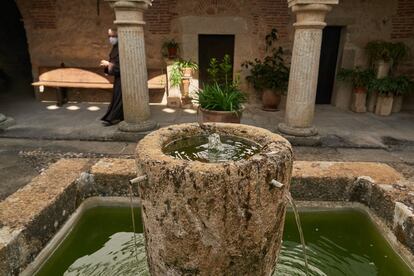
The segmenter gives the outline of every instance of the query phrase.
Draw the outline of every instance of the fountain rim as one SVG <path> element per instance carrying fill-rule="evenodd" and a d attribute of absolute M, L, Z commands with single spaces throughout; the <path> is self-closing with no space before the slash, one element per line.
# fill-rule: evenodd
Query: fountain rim
<path fill-rule="evenodd" d="M 167 126 L 152 132 L 143 138 L 138 144 L 136 148 L 136 155 L 137 159 L 155 160 L 159 162 L 165 162 L 172 165 L 198 165 L 202 164 L 202 168 L 211 169 L 211 167 L 221 167 L 226 164 L 244 164 L 250 160 L 255 159 L 261 159 L 271 155 L 278 156 L 286 154 L 292 155 L 292 148 L 290 143 L 283 137 L 266 129 L 248 125 L 229 123 L 203 123 L 203 130 L 198 123 L 186 123 Z M 175 140 L 182 138 L 186 138 L 194 136 L 198 136 L 207 134 L 206 128 L 221 135 L 233 136 L 249 140 L 261 146 L 261 150 L 257 153 L 248 159 L 232 160 L 214 163 L 216 162 L 207 163 L 194 160 L 193 161 L 178 159 L 163 152 L 167 144 Z"/>

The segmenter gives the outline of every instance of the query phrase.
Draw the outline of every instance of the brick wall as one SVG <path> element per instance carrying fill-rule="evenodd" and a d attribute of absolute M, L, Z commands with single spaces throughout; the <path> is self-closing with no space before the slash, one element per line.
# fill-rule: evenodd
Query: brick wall
<path fill-rule="evenodd" d="M 36 29 L 56 29 L 56 0 L 38 0 L 31 3 L 31 7 L 29 11 L 29 15 L 33 23 L 33 27 Z"/>
<path fill-rule="evenodd" d="M 174 10 L 178 0 L 154 0 L 151 7 L 145 13 L 145 19 L 147 26 L 147 31 L 153 34 L 169 34 L 171 31 L 171 20 L 177 15 Z"/>
<path fill-rule="evenodd" d="M 396 15 L 393 16 L 392 21 L 392 30 L 391 39 L 414 39 L 414 0 L 398 0 L 398 4 L 397 11 Z"/>

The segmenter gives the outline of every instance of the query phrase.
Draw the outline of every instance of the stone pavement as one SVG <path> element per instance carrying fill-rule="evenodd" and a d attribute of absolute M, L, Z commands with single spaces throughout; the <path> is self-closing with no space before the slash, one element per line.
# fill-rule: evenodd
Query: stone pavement
<path fill-rule="evenodd" d="M 107 108 L 107 104 L 97 103 L 70 103 L 58 108 L 52 103 L 37 102 L 31 99 L 10 102 L 0 101 L 0 112 L 15 118 L 16 124 L 5 131 L 0 133 L 0 137 L 7 138 L 23 138 L 55 140 L 115 141 L 136 141 L 143 137 L 146 133 L 135 134 L 120 132 L 116 126 L 104 127 L 99 120 Z M 315 125 L 318 129 L 321 137 L 322 146 L 327 147 L 383 148 L 396 144 L 414 144 L 414 112 L 406 112 L 395 114 L 389 117 L 380 117 L 370 113 L 360 114 L 341 110 L 330 105 L 320 105 L 316 107 L 315 120 Z M 158 104 L 151 104 L 152 119 L 158 122 L 161 127 L 169 125 L 197 121 L 197 111 L 192 109 L 174 109 Z M 261 110 L 259 105 L 248 105 L 242 117 L 242 123 L 262 127 L 274 131 L 279 123 L 283 121 L 283 111 L 275 112 L 268 112 Z"/>

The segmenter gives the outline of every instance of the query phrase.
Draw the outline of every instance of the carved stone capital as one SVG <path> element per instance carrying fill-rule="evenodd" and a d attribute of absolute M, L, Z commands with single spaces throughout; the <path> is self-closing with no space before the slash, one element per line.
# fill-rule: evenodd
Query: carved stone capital
<path fill-rule="evenodd" d="M 108 2 L 115 12 L 116 18 L 114 23 L 119 26 L 142 25 L 146 25 L 143 17 L 143 13 L 151 4 L 152 0 L 104 0 Z"/>
<path fill-rule="evenodd" d="M 332 9 L 331 5 L 339 3 L 337 0 L 324 0 L 326 1 L 318 0 L 313 1 L 309 0 L 293 0 L 289 2 L 289 6 L 296 15 L 296 23 L 293 24 L 296 29 L 300 28 L 321 29 L 326 26 L 325 19 L 328 12 Z"/>

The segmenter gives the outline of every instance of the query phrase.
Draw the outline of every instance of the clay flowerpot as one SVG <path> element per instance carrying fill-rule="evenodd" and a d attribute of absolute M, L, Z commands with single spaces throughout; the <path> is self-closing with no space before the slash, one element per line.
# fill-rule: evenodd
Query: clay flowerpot
<path fill-rule="evenodd" d="M 401 111 L 402 107 L 403 100 L 403 96 L 401 95 L 399 96 L 394 96 L 392 109 L 392 113 L 397 113 Z"/>
<path fill-rule="evenodd" d="M 263 110 L 270 111 L 274 111 L 278 110 L 278 106 L 279 106 L 281 100 L 281 96 L 280 93 L 276 93 L 275 91 L 268 89 L 267 89 L 262 92 L 262 100 Z"/>
<path fill-rule="evenodd" d="M 168 48 L 168 55 L 169 59 L 175 59 L 177 56 L 177 48 Z"/>
<path fill-rule="evenodd" d="M 388 116 L 391 114 L 393 105 L 393 96 L 378 95 L 377 102 L 375 110 L 375 114 L 381 116 Z"/>
<path fill-rule="evenodd" d="M 362 113 L 366 112 L 366 103 L 367 91 L 365 88 L 361 87 L 355 87 L 353 91 L 352 97 L 351 110 L 354 112 L 358 113 Z"/>
<path fill-rule="evenodd" d="M 240 110 L 235 112 L 229 111 L 217 111 L 204 109 L 200 107 L 199 109 L 199 113 L 201 113 L 203 123 L 211 122 L 232 123 L 240 123 L 242 115 L 243 109 Z"/>
<path fill-rule="evenodd" d="M 183 77 L 187 78 L 191 78 L 192 77 L 193 69 L 191 68 L 183 68 Z"/>

